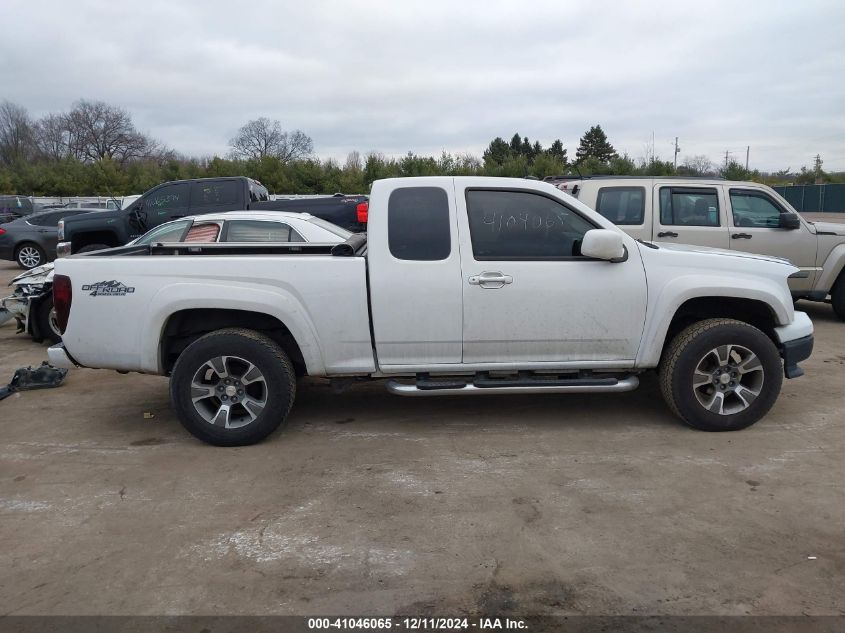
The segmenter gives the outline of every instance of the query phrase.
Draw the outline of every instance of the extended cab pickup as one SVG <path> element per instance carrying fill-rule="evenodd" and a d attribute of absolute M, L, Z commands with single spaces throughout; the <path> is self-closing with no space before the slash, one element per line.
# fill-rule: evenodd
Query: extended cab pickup
<path fill-rule="evenodd" d="M 56 253 L 60 257 L 79 252 L 88 252 L 123 245 L 162 223 L 187 216 L 236 210 L 280 211 L 309 213 L 314 216 L 326 220 L 353 232 L 366 230 L 366 197 L 340 195 L 303 198 L 270 200 L 267 189 L 257 181 L 246 177 L 221 177 L 167 182 L 154 187 L 122 209 L 86 214 L 67 219 L 59 223 L 59 242 Z"/>
<path fill-rule="evenodd" d="M 63 343 L 48 350 L 52 363 L 169 375 L 172 404 L 185 428 L 201 439 L 221 446 L 258 442 L 285 421 L 294 400 L 299 375 L 329 377 L 342 384 L 358 379 L 385 379 L 391 393 L 413 396 L 626 391 L 636 388 L 641 372 L 658 369 L 662 393 L 672 411 L 694 428 L 715 431 L 741 429 L 761 418 L 776 401 L 783 379 L 803 374 L 797 363 L 811 354 L 813 326 L 806 314 L 794 311 L 786 279 L 799 270 L 785 261 L 761 256 L 636 241 L 600 215 L 547 183 L 505 178 L 435 177 L 379 180 L 372 187 L 368 235 L 358 234 L 339 244 L 151 244 L 58 259 L 53 293 Z"/>
<path fill-rule="evenodd" d="M 558 186 L 615 223 L 635 238 L 660 242 L 700 245 L 786 258 L 800 268 L 803 274 L 792 277 L 789 284 L 794 298 L 825 302 L 828 296 L 839 319 L 845 320 L 845 224 L 810 222 L 801 217 L 781 195 L 761 183 L 689 178 L 611 176 L 561 180 Z"/>

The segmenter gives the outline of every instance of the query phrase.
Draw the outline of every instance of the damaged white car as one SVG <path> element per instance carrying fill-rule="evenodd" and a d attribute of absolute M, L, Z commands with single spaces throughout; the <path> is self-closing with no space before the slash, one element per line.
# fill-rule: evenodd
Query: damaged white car
<path fill-rule="evenodd" d="M 13 293 L 0 301 L 0 324 L 12 319 L 17 321 L 19 333 L 25 332 L 29 334 L 38 342 L 45 340 L 55 343 L 61 340 L 61 334 L 56 319 L 52 296 L 53 264 L 49 263 L 29 270 L 15 277 L 9 284 L 13 289 Z"/>

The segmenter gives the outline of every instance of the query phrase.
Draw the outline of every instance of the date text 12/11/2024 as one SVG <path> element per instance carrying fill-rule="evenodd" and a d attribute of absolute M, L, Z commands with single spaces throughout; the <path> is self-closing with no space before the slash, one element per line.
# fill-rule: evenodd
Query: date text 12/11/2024
<path fill-rule="evenodd" d="M 371 618 L 361 617 L 350 617 L 348 618 L 309 618 L 307 624 L 308 630 L 330 630 L 334 629 L 352 631 L 377 630 L 388 630 L 392 629 L 403 630 L 526 630 L 528 626 L 524 620 L 517 618 L 480 617 L 476 618 L 420 617 L 375 617 Z"/>

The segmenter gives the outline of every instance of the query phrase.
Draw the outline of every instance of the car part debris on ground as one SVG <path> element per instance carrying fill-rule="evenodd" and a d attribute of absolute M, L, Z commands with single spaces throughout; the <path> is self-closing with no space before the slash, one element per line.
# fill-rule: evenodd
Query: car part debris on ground
<path fill-rule="evenodd" d="M 0 388 L 0 401 L 17 391 L 40 389 L 56 387 L 60 386 L 64 379 L 68 370 L 54 367 L 45 360 L 39 367 L 34 369 L 31 367 L 21 368 L 16 370 L 9 384 Z"/>

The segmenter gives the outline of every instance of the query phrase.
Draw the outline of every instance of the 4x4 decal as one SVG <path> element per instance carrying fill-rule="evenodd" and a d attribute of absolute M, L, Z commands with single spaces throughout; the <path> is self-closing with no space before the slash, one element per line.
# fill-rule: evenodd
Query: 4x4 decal
<path fill-rule="evenodd" d="M 90 296 L 124 296 L 135 292 L 135 287 L 128 287 L 121 282 L 114 280 L 110 281 L 104 281 L 88 284 L 82 286 L 82 291 L 90 291 Z"/>

